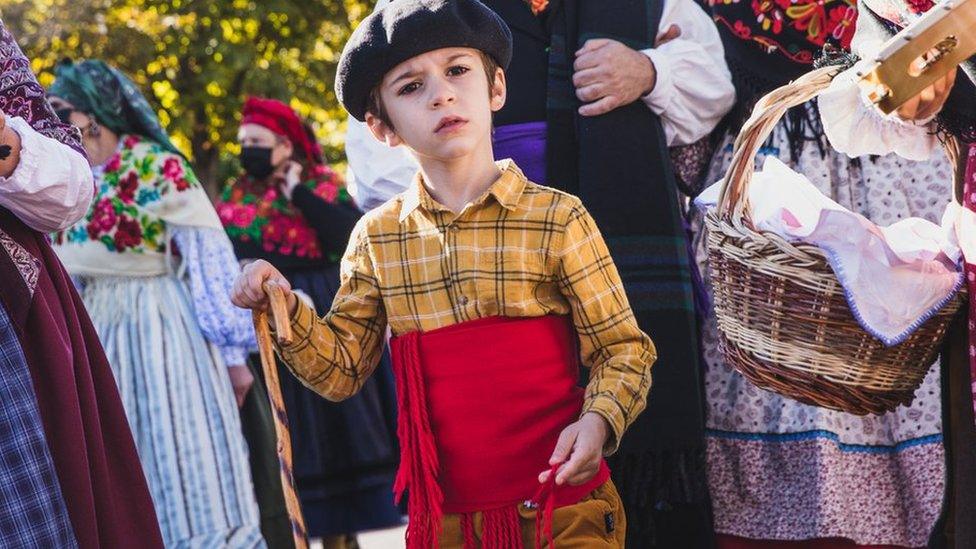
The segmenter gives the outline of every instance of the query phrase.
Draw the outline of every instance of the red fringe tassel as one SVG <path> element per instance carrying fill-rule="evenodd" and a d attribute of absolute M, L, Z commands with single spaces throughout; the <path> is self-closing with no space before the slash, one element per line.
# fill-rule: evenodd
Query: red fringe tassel
<path fill-rule="evenodd" d="M 554 540 L 552 524 L 555 507 L 555 490 L 556 486 L 555 482 L 557 472 L 561 464 L 556 464 L 550 468 L 549 476 L 547 480 L 539 489 L 532 500 L 537 509 L 536 518 L 536 548 L 539 549 L 543 548 L 542 541 L 542 534 L 545 533 L 549 549 L 554 549 Z"/>
<path fill-rule="evenodd" d="M 518 511 L 515 505 L 483 512 L 483 528 L 482 545 L 484 549 L 523 549 Z"/>
<path fill-rule="evenodd" d="M 399 503 L 405 490 L 409 490 L 406 544 L 408 549 L 437 549 L 441 525 L 443 496 L 437 481 L 439 462 L 428 415 L 425 385 L 422 375 L 419 353 L 419 333 L 414 332 L 400 337 L 392 347 L 394 372 L 396 378 L 399 410 L 397 432 L 401 446 L 401 461 L 394 484 L 395 502 Z"/>

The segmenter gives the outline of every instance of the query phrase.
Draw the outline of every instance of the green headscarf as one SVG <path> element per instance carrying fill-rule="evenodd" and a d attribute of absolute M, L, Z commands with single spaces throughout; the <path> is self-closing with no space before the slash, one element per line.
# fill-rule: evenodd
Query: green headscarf
<path fill-rule="evenodd" d="M 71 103 L 77 110 L 94 116 L 98 122 L 118 134 L 134 134 L 155 142 L 167 150 L 182 155 L 166 134 L 155 112 L 133 82 L 118 70 L 100 60 L 87 60 L 76 63 L 66 59 L 55 68 L 56 79 L 49 89 L 49 95 L 59 97 Z"/>

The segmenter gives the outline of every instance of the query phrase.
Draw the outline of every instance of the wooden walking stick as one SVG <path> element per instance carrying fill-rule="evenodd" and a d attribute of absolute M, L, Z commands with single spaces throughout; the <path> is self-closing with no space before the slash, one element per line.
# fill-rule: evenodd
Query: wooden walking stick
<path fill-rule="evenodd" d="M 271 407 L 273 412 L 281 479 L 286 506 L 291 524 L 296 549 L 307 549 L 308 545 L 306 529 L 294 481 L 292 462 L 292 453 L 288 421 L 282 397 L 267 312 L 253 311 L 253 320 Z M 264 289 L 270 301 L 271 316 L 279 343 L 291 343 L 292 335 L 287 304 L 282 288 L 275 285 L 264 284 Z"/>

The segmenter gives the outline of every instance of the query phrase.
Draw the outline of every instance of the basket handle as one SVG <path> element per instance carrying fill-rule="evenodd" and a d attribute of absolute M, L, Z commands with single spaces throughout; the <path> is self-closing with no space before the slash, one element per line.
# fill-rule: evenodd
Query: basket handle
<path fill-rule="evenodd" d="M 748 201 L 748 192 L 755 168 L 755 159 L 760 149 L 787 111 L 812 99 L 828 88 L 832 80 L 844 69 L 832 66 L 814 70 L 762 97 L 757 103 L 752 114 L 744 124 L 734 143 L 732 161 L 722 181 L 722 186 L 718 201 L 718 216 L 736 225 L 751 218 L 751 211 Z M 962 153 L 958 140 L 950 136 L 943 143 L 944 151 L 955 169 L 953 177 L 956 200 L 961 201 L 964 178 L 964 162 L 960 162 Z"/>

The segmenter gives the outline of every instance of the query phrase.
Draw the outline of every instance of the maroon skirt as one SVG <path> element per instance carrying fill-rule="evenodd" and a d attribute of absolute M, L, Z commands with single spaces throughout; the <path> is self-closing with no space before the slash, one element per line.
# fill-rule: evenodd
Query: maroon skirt
<path fill-rule="evenodd" d="M 29 368 L 48 445 L 68 513 L 79 547 L 163 547 L 162 540 L 153 505 L 113 375 L 93 326 L 71 281 L 43 235 L 28 228 L 8 211 L 0 208 L 0 300 L 10 316 Z"/>

